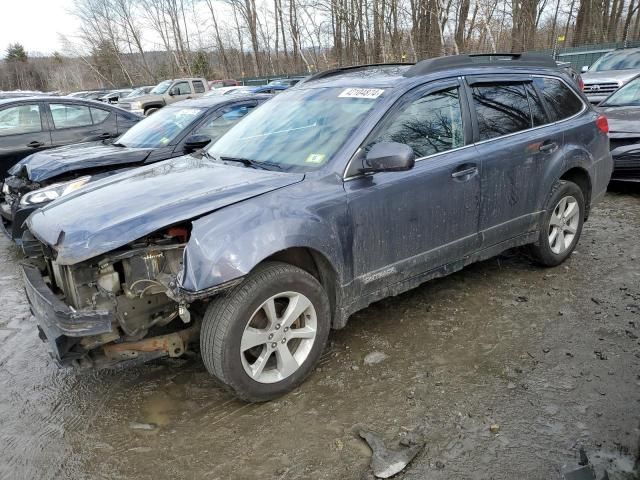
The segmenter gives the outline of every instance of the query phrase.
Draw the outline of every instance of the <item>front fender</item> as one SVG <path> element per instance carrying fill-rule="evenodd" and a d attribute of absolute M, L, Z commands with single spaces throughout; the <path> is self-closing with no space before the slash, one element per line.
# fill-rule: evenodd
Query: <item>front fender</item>
<path fill-rule="evenodd" d="M 344 277 L 343 266 L 344 262 L 342 242 L 337 231 L 339 221 L 331 221 L 310 210 L 293 206 L 296 202 L 291 200 L 287 205 L 274 208 L 267 199 L 257 198 L 253 201 L 245 202 L 224 208 L 193 222 L 191 235 L 184 254 L 184 269 L 180 281 L 180 287 L 191 292 L 206 290 L 246 275 L 260 262 L 278 252 L 295 247 L 309 248 L 323 255 L 331 265 L 338 276 L 337 281 L 341 283 Z"/>

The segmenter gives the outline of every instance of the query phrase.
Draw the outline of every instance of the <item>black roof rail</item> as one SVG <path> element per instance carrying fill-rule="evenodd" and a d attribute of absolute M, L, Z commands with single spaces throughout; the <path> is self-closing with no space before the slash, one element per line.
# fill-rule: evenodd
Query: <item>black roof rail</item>
<path fill-rule="evenodd" d="M 501 65 L 539 67 L 554 68 L 558 68 L 555 60 L 549 55 L 533 53 L 493 53 L 489 54 L 478 54 L 446 56 L 424 60 L 417 63 L 403 75 L 407 77 L 412 77 L 454 68 L 460 68 L 478 66 L 490 66 Z"/>
<path fill-rule="evenodd" d="M 389 66 L 409 66 L 416 65 L 413 63 L 375 63 L 373 64 L 366 64 L 351 66 L 340 67 L 333 69 L 331 69 L 316 73 L 304 78 L 304 79 L 297 83 L 296 86 L 305 83 L 327 77 L 350 71 L 374 67 Z"/>

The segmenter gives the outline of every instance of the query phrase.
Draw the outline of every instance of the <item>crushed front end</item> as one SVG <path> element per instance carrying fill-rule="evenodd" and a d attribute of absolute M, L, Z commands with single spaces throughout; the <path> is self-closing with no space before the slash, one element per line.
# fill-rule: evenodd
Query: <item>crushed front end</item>
<path fill-rule="evenodd" d="M 187 228 L 172 228 L 162 233 L 149 236 L 110 253 L 73 265 L 59 265 L 55 259 L 55 250 L 40 242 L 28 232 L 24 237 L 23 249 L 30 261 L 23 265 L 26 292 L 32 312 L 37 320 L 41 338 L 49 344 L 53 356 L 60 364 L 88 368 L 99 368 L 130 360 L 143 361 L 164 356 L 177 357 L 183 355 L 199 336 L 199 307 L 168 296 L 182 267 L 182 259 L 188 232 Z"/>

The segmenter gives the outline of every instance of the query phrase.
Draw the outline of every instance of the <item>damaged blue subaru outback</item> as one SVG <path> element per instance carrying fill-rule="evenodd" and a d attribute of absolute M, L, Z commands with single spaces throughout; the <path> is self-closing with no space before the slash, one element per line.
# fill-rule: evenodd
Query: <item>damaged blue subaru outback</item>
<path fill-rule="evenodd" d="M 413 65 L 376 65 L 342 68 L 313 75 L 255 110 L 204 151 L 132 170 L 91 184 L 40 209 L 29 217 L 23 247 L 30 260 L 23 268 L 27 295 L 41 335 L 60 364 L 91 369 L 166 356 L 178 357 L 197 347 L 208 371 L 235 395 L 247 401 L 265 401 L 283 395 L 303 382 L 319 360 L 331 329 L 343 328 L 351 314 L 384 297 L 397 294 L 513 247 L 526 245 L 540 265 L 557 266 L 572 253 L 593 205 L 603 197 L 612 169 L 606 117 L 599 115 L 550 57 L 527 54 L 490 56 L 455 56 L 423 61 Z"/>

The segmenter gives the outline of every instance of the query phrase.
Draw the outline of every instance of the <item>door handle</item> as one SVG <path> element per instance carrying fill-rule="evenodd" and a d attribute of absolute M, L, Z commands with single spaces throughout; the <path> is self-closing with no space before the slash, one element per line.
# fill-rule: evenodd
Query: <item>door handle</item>
<path fill-rule="evenodd" d="M 44 143 L 39 141 L 33 141 L 27 144 L 27 146 L 31 148 L 38 148 L 44 145 Z"/>
<path fill-rule="evenodd" d="M 549 152 L 549 153 L 555 151 L 558 147 L 557 143 L 549 141 L 544 141 L 539 147 L 539 151 L 544 153 Z"/>
<path fill-rule="evenodd" d="M 451 177 L 455 179 L 464 179 L 465 177 L 469 177 L 474 175 L 478 172 L 478 168 L 475 166 L 462 165 L 463 168 L 456 169 L 453 173 L 452 171 Z"/>

